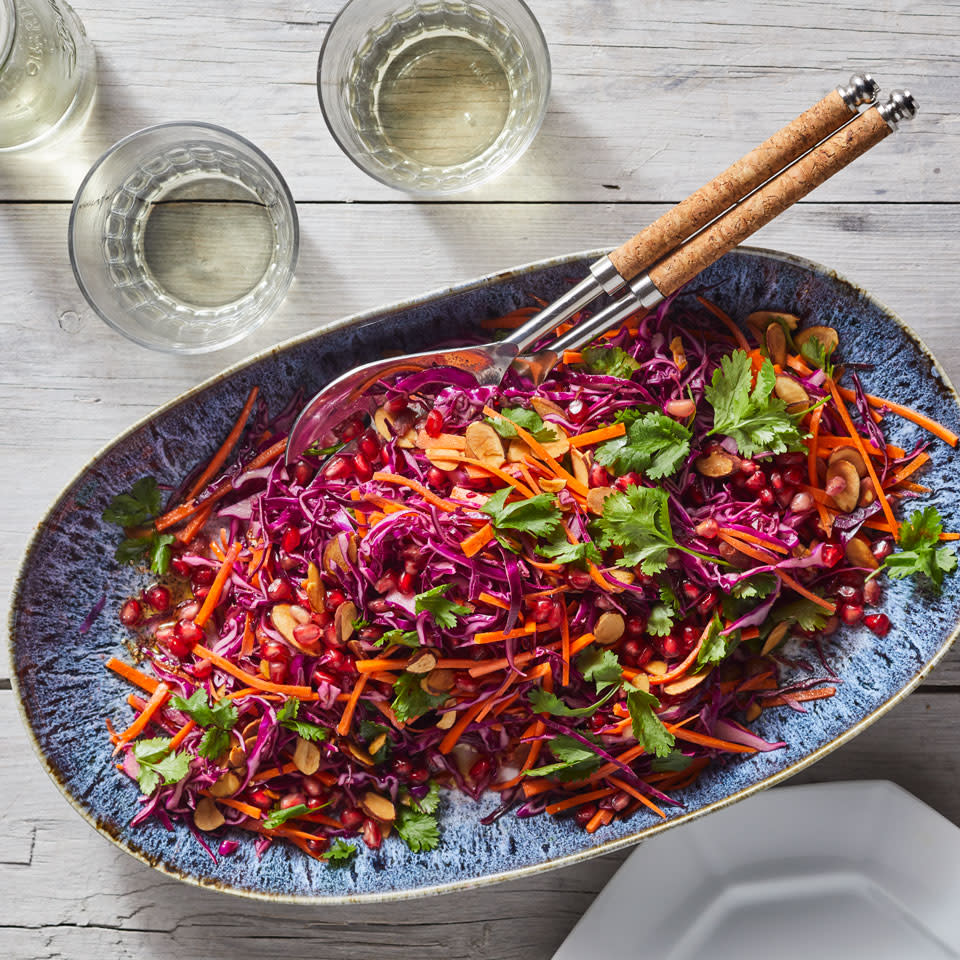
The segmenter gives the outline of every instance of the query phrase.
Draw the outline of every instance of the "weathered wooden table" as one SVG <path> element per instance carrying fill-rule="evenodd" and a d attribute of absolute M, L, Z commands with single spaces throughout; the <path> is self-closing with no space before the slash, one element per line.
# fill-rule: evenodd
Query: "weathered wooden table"
<path fill-rule="evenodd" d="M 920 101 L 921 113 L 901 133 L 757 236 L 755 243 L 808 256 L 858 281 L 912 324 L 956 379 L 960 373 L 956 286 L 960 275 L 960 126 L 957 122 L 960 7 L 947 1 L 857 6 L 771 0 L 701 3 L 691 0 L 530 0 L 552 48 L 554 86 L 546 124 L 529 153 L 497 182 L 450 202 L 417 202 L 368 180 L 338 151 L 320 118 L 314 85 L 317 51 L 338 0 L 211 0 L 199 5 L 179 0 L 78 0 L 76 6 L 99 50 L 100 86 L 94 114 L 79 138 L 55 152 L 0 159 L 0 384 L 2 472 L 0 563 L 4 606 L 27 537 L 49 501 L 96 450 L 149 411 L 244 355 L 361 309 L 543 256 L 618 243 L 856 70 L 871 70 L 887 89 L 907 85 Z M 0 897 L 0 955 L 6 958 L 234 957 L 519 958 L 548 958 L 622 860 L 622 854 L 482 891 L 396 905 L 327 909 L 275 907 L 202 891 L 165 878 L 120 852 L 84 824 L 42 772 L 16 716 L 5 655 L 0 671 Z M 245 343 L 206 357 L 180 358 L 151 353 L 125 341 L 98 320 L 75 287 L 67 259 L 66 230 L 71 198 L 85 170 L 108 145 L 134 129 L 171 119 L 205 119 L 233 128 L 258 143 L 286 174 L 299 206 L 303 245 L 297 279 L 282 310 Z M 864 734 L 797 779 L 888 777 L 960 824 L 960 755 L 953 732 L 960 709 L 960 651 L 954 652 L 913 696 Z"/>

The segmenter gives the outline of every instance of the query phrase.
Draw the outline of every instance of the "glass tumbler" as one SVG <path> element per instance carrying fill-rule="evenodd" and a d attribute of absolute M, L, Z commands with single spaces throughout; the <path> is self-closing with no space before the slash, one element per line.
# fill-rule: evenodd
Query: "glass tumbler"
<path fill-rule="evenodd" d="M 501 172 L 520 157 L 533 140 L 544 119 L 550 86 L 550 59 L 545 39 L 529 8 L 520 0 L 350 0 L 335 18 L 324 39 L 318 63 L 318 95 L 325 120 L 338 145 L 364 171 L 387 185 L 426 195 L 439 195 L 469 189 Z"/>
<path fill-rule="evenodd" d="M 95 54 L 80 20 L 70 6 L 57 0 L 0 0 L 0 152 L 27 148 L 46 143 L 78 125 L 84 120 L 92 102 L 95 85 Z"/>
<path fill-rule="evenodd" d="M 229 346 L 257 328 L 283 301 L 293 277 L 299 250 L 299 229 L 295 204 L 281 173 L 261 150 L 236 133 L 208 123 L 166 123 L 136 132 L 114 145 L 91 168 L 76 194 L 68 228 L 69 253 L 76 280 L 89 303 L 107 324 L 141 345 L 166 352 L 201 353 Z"/>

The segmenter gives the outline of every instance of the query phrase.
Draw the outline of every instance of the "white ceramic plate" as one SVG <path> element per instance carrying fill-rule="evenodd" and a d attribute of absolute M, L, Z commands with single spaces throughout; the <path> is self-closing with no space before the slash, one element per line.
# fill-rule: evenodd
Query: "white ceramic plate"
<path fill-rule="evenodd" d="M 555 954 L 553 960 L 621 960 L 645 958 L 660 960 L 748 960 L 753 957 L 768 960 L 937 960 L 960 957 L 960 829 L 902 789 L 884 780 L 789 787 L 772 790 L 681 828 L 650 839 L 630 856 Z"/>

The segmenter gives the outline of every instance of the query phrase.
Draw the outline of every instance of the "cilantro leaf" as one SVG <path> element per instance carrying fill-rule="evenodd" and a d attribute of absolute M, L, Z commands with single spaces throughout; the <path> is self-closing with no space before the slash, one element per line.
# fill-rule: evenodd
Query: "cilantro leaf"
<path fill-rule="evenodd" d="M 596 524 L 602 535 L 602 547 L 619 546 L 623 548 L 623 558 L 617 562 L 618 566 L 632 567 L 640 564 L 643 573 L 650 575 L 662 572 L 666 567 L 668 549 L 678 546 L 673 536 L 669 513 L 667 492 L 660 488 L 650 488 L 630 485 L 625 492 L 619 492 L 607 497 L 603 504 L 603 512 Z"/>
<path fill-rule="evenodd" d="M 578 717 L 584 717 L 591 716 L 617 693 L 619 689 L 618 685 L 611 685 L 607 693 L 593 704 L 578 708 L 571 708 L 554 694 L 539 688 L 532 689 L 528 695 L 535 712 L 540 713 L 548 713 L 555 716 Z"/>
<path fill-rule="evenodd" d="M 620 347 L 608 347 L 592 346 L 584 349 L 582 354 L 585 363 L 592 372 L 603 374 L 626 380 L 631 379 L 633 373 L 640 368 L 640 364 L 636 360 Z"/>
<path fill-rule="evenodd" d="M 663 757 L 655 757 L 651 762 L 651 767 L 654 772 L 679 772 L 687 769 L 692 761 L 692 758 L 685 755 L 678 750 L 674 749 L 667 755 Z"/>
<path fill-rule="evenodd" d="M 184 699 L 178 696 L 171 697 L 170 703 L 173 708 L 185 713 L 199 725 L 205 727 L 215 726 L 222 730 L 228 731 L 232 729 L 238 721 L 239 713 L 233 702 L 225 699 L 216 702 L 211 707 L 206 691 L 198 687 L 188 699 Z"/>
<path fill-rule="evenodd" d="M 299 712 L 300 704 L 300 700 L 296 697 L 289 697 L 276 713 L 277 721 L 282 724 L 288 720 L 296 718 Z"/>
<path fill-rule="evenodd" d="M 139 526 L 156 517 L 161 510 L 162 500 L 155 477 L 144 477 L 134 483 L 129 492 L 115 495 L 106 509 L 102 512 L 102 519 L 106 522 L 125 527 Z"/>
<path fill-rule="evenodd" d="M 324 457 L 329 456 L 335 453 L 345 445 L 345 441 L 339 441 L 324 447 L 319 446 L 319 441 L 314 441 L 304 452 L 305 455 L 317 457 Z"/>
<path fill-rule="evenodd" d="M 546 542 L 539 543 L 534 550 L 537 554 L 559 563 L 568 564 L 590 561 L 599 563 L 603 560 L 599 551 L 593 542 L 588 540 L 570 544 L 565 534 L 562 526 L 558 526 Z"/>
<path fill-rule="evenodd" d="M 558 439 L 558 433 L 552 425 L 545 423 L 536 411 L 521 407 L 500 409 L 501 417 L 487 417 L 486 421 L 503 439 L 515 439 L 520 438 L 515 426 L 520 426 L 541 443 L 554 441 Z"/>
<path fill-rule="evenodd" d="M 435 813 L 439 806 L 440 802 L 440 797 L 439 788 L 435 781 L 431 781 L 429 785 L 428 792 L 419 800 L 412 796 L 409 797 L 410 805 L 416 810 L 420 812 L 430 814 Z"/>
<path fill-rule="evenodd" d="M 124 538 L 115 550 L 115 559 L 122 563 L 138 563 L 149 557 L 150 570 L 160 576 L 165 575 L 168 571 L 172 552 L 170 548 L 175 541 L 175 535 L 153 532 L 147 536 L 136 538 Z"/>
<path fill-rule="evenodd" d="M 471 608 L 446 599 L 444 595 L 450 587 L 450 584 L 445 584 L 415 596 L 415 610 L 417 614 L 425 611 L 431 613 L 436 624 L 439 628 L 452 629 L 457 626 L 457 617 L 471 612 Z"/>
<path fill-rule="evenodd" d="M 705 387 L 704 396 L 714 408 L 714 425 L 708 434 L 722 434 L 733 439 L 742 455 L 748 457 L 762 451 L 777 453 L 803 449 L 796 419 L 786 412 L 786 402 L 772 395 L 776 377 L 773 366 L 769 360 L 764 360 L 753 387 L 753 372 L 750 357 L 742 350 L 735 350 L 732 354 L 723 357 L 719 368 L 714 371 L 711 384 Z"/>
<path fill-rule="evenodd" d="M 388 646 L 396 644 L 412 648 L 420 647 L 420 639 L 417 630 L 405 631 L 398 629 L 392 629 L 381 636 L 378 640 L 374 642 L 373 646 Z"/>
<path fill-rule="evenodd" d="M 675 743 L 675 737 L 668 732 L 654 711 L 661 704 L 657 698 L 644 690 L 627 685 L 627 706 L 632 722 L 633 734 L 651 756 L 662 757 L 669 756 Z"/>
<path fill-rule="evenodd" d="M 824 343 L 823 343 L 815 337 L 811 337 L 802 344 L 800 351 L 801 355 L 814 367 L 823 370 L 828 377 L 832 376 L 833 372 L 833 365 L 829 360 L 832 350 L 828 351 Z"/>
<path fill-rule="evenodd" d="M 439 843 L 439 832 L 436 818 L 425 812 L 420 812 L 408 807 L 399 807 L 394 825 L 398 834 L 412 851 L 419 852 L 433 850 Z"/>
<path fill-rule="evenodd" d="M 704 638 L 697 656 L 696 669 L 699 670 L 709 664 L 715 664 L 723 661 L 739 642 L 740 634 L 737 629 L 728 634 L 723 634 L 723 625 L 719 617 L 715 615 Z"/>
<path fill-rule="evenodd" d="M 602 760 L 593 750 L 579 740 L 567 735 L 559 735 L 550 741 L 548 747 L 557 762 L 525 771 L 527 776 L 533 777 L 550 776 L 565 782 L 584 779 L 600 767 Z"/>
<path fill-rule="evenodd" d="M 829 615 L 827 611 L 806 598 L 799 598 L 776 606 L 767 622 L 772 626 L 784 620 L 794 621 L 800 629 L 806 631 L 814 631 L 822 629 L 825 625 Z"/>
<path fill-rule="evenodd" d="M 575 665 L 586 681 L 595 683 L 597 693 L 601 692 L 610 685 L 619 685 L 622 678 L 622 669 L 616 654 L 610 649 L 589 648 L 578 656 Z"/>
<path fill-rule="evenodd" d="M 395 695 L 391 708 L 398 719 L 404 722 L 409 722 L 443 704 L 448 697 L 447 693 L 437 696 L 429 694 L 422 689 L 420 682 L 422 678 L 418 675 L 403 672 L 393 684 Z"/>
<path fill-rule="evenodd" d="M 159 737 L 136 742 L 133 748 L 133 754 L 139 765 L 138 782 L 141 792 L 147 795 L 151 795 L 161 782 L 165 785 L 177 783 L 189 775 L 191 757 L 186 751 L 170 752 L 170 738 Z"/>
<path fill-rule="evenodd" d="M 228 732 L 216 727 L 210 727 L 205 732 L 198 747 L 198 752 L 201 756 L 214 760 L 218 757 L 229 747 L 230 741 L 230 736 Z"/>
<path fill-rule="evenodd" d="M 270 830 L 275 829 L 283 824 L 290 819 L 303 816 L 309 814 L 310 810 L 305 804 L 300 804 L 284 809 L 276 808 L 267 813 L 263 820 L 263 828 Z"/>
<path fill-rule="evenodd" d="M 762 599 L 768 596 L 776 589 L 777 579 L 772 573 L 761 573 L 739 581 L 733 586 L 730 592 L 732 596 L 738 599 Z"/>
<path fill-rule="evenodd" d="M 661 603 L 656 603 L 651 606 L 648 616 L 647 625 L 647 632 L 654 636 L 665 636 L 669 634 L 673 628 L 675 623 L 673 610 L 665 604 Z"/>
<path fill-rule="evenodd" d="M 602 443 L 595 449 L 595 460 L 603 466 L 612 468 L 619 475 L 634 471 L 644 473 L 649 479 L 658 479 L 671 474 L 679 468 L 690 453 L 691 431 L 680 422 L 655 410 L 632 420 L 623 436 Z"/>
<path fill-rule="evenodd" d="M 513 491 L 513 487 L 505 487 L 492 495 L 480 509 L 484 513 L 491 517 L 494 527 L 501 529 L 510 529 L 529 533 L 535 537 L 549 536 L 562 525 L 562 517 L 555 495 L 548 493 L 544 493 L 506 505 L 505 501 Z"/>
<path fill-rule="evenodd" d="M 296 733 L 305 740 L 318 742 L 330 739 L 331 731 L 323 726 L 311 721 L 297 719 L 301 703 L 297 697 L 289 697 L 276 714 L 278 723 L 283 727 Z"/>
<path fill-rule="evenodd" d="M 326 859 L 331 866 L 343 866 L 350 862 L 357 853 L 357 847 L 353 844 L 345 842 L 342 838 L 338 838 L 331 846 L 325 855 Z"/>
<path fill-rule="evenodd" d="M 899 545 L 901 549 L 887 557 L 883 567 L 891 577 L 899 579 L 916 574 L 927 576 L 939 591 L 945 574 L 953 572 L 957 566 L 957 558 L 952 546 L 940 546 L 939 535 L 943 532 L 942 519 L 936 507 L 928 506 L 922 510 L 914 512 L 909 519 L 902 524 Z"/>

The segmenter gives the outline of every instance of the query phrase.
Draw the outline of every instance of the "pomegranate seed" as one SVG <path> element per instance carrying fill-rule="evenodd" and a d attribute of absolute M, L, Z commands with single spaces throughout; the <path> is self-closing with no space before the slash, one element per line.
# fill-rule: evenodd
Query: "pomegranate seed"
<path fill-rule="evenodd" d="M 263 810 L 267 810 L 272 806 L 273 801 L 269 795 L 262 789 L 251 792 L 247 797 L 247 801 Z"/>
<path fill-rule="evenodd" d="M 481 757 L 474 762 L 469 771 L 468 777 L 475 782 L 483 781 L 490 775 L 492 768 L 491 761 L 485 757 Z"/>
<path fill-rule="evenodd" d="M 384 404 L 384 409 L 392 416 L 397 416 L 408 408 L 408 399 L 406 395 L 401 394 L 390 398 Z"/>
<path fill-rule="evenodd" d="M 784 481 L 788 486 L 795 487 L 799 487 L 805 482 L 806 478 L 802 470 L 797 467 L 790 467 L 784 471 L 783 476 Z"/>
<path fill-rule="evenodd" d="M 698 613 L 703 617 L 707 617 L 711 613 L 719 598 L 719 593 L 715 590 L 711 590 L 698 601 L 696 607 Z"/>
<path fill-rule="evenodd" d="M 306 797 L 303 793 L 297 792 L 289 792 L 280 799 L 279 804 L 281 809 L 289 809 L 293 807 L 305 804 Z"/>
<path fill-rule="evenodd" d="M 589 728 L 594 731 L 598 731 L 607 725 L 607 721 L 600 713 L 596 713 L 589 718 L 588 723 Z"/>
<path fill-rule="evenodd" d="M 347 830 L 356 830 L 361 826 L 365 819 L 362 813 L 355 808 L 348 808 L 341 812 L 339 819 Z"/>
<path fill-rule="evenodd" d="M 379 849 L 382 843 L 382 833 L 379 824 L 375 821 L 368 818 L 363 822 L 362 837 L 363 841 L 367 847 L 374 850 Z"/>
<path fill-rule="evenodd" d="M 838 616 L 834 615 L 828 618 L 820 632 L 824 636 L 829 636 L 836 632 L 840 625 L 840 620 Z"/>
<path fill-rule="evenodd" d="M 436 467 L 431 467 L 428 472 L 427 477 L 429 485 L 436 487 L 444 487 L 449 484 L 450 478 L 446 472 Z"/>
<path fill-rule="evenodd" d="M 273 661 L 269 663 L 269 678 L 272 683 L 278 684 L 282 684 L 286 681 L 288 674 L 288 664 L 284 661 Z"/>
<path fill-rule="evenodd" d="M 654 652 L 652 647 L 646 646 L 634 660 L 633 666 L 637 668 L 641 668 L 653 658 Z"/>
<path fill-rule="evenodd" d="M 878 580 L 874 579 L 865 581 L 863 592 L 864 602 L 874 607 L 882 601 L 882 588 Z"/>
<path fill-rule="evenodd" d="M 296 483 L 301 486 L 306 487 L 314 477 L 314 470 L 306 463 L 301 462 L 296 464 L 294 471 L 294 479 Z"/>
<path fill-rule="evenodd" d="M 880 637 L 886 636 L 891 628 L 891 623 L 888 616 L 882 613 L 868 615 L 864 619 L 865 625 L 876 635 Z"/>
<path fill-rule="evenodd" d="M 863 590 L 859 587 L 847 584 L 842 584 L 836 589 L 835 594 L 837 598 L 847 603 L 858 604 L 862 603 L 863 599 Z"/>
<path fill-rule="evenodd" d="M 622 644 L 621 651 L 626 656 L 636 658 L 641 654 L 643 647 L 637 639 L 631 637 Z"/>
<path fill-rule="evenodd" d="M 206 679 L 212 674 L 213 668 L 213 664 L 210 660 L 202 659 L 192 666 L 192 673 L 194 677 L 201 680 Z"/>
<path fill-rule="evenodd" d="M 322 854 L 329 848 L 329 840 L 325 837 L 319 836 L 307 841 L 307 846 L 311 853 L 318 855 Z"/>
<path fill-rule="evenodd" d="M 643 636 L 646 630 L 646 618 L 638 614 L 634 614 L 627 618 L 625 624 L 625 631 L 628 637 L 633 638 L 637 638 Z"/>
<path fill-rule="evenodd" d="M 856 625 L 863 617 L 864 611 L 863 606 L 857 603 L 845 603 L 840 606 L 838 613 L 841 619 L 846 625 Z"/>
<path fill-rule="evenodd" d="M 556 604 L 554 600 L 547 598 L 535 601 L 532 612 L 535 622 L 542 624 L 546 623 L 553 617 Z"/>
<path fill-rule="evenodd" d="M 821 551 L 821 559 L 826 567 L 832 568 L 840 561 L 844 554 L 843 548 L 835 544 L 829 543 L 824 545 Z"/>
<path fill-rule="evenodd" d="M 680 644 L 677 638 L 671 634 L 664 637 L 659 638 L 659 645 L 662 655 L 669 659 L 676 657 L 680 652 Z"/>
<path fill-rule="evenodd" d="M 693 400 L 687 399 L 671 400 L 664 406 L 664 411 L 668 416 L 680 419 L 685 419 L 693 415 L 696 411 L 696 406 Z"/>
<path fill-rule="evenodd" d="M 685 580 L 681 586 L 681 590 L 686 599 L 691 602 L 695 601 L 700 596 L 701 588 L 696 584 L 689 580 Z"/>
<path fill-rule="evenodd" d="M 683 626 L 683 647 L 688 650 L 692 648 L 699 638 L 702 631 L 700 628 L 690 625 Z"/>
<path fill-rule="evenodd" d="M 340 436 L 343 441 L 350 441 L 359 435 L 364 430 L 364 423 L 361 415 L 357 414 L 346 423 L 340 431 Z"/>
<path fill-rule="evenodd" d="M 620 490 L 624 491 L 631 486 L 640 486 L 642 478 L 636 471 L 631 471 L 617 478 L 614 485 Z"/>
<path fill-rule="evenodd" d="M 427 782 L 430 776 L 429 771 L 426 766 L 415 766 L 409 776 L 411 782 L 416 785 L 421 785 Z"/>
<path fill-rule="evenodd" d="M 311 677 L 312 686 L 318 687 L 325 683 L 334 686 L 339 686 L 338 685 L 334 677 L 329 673 L 323 670 L 318 667 L 313 670 Z"/>
<path fill-rule="evenodd" d="M 435 409 L 430 411 L 425 421 L 424 428 L 429 437 L 436 438 L 440 436 L 443 431 L 444 423 L 444 419 L 440 412 Z"/>
<path fill-rule="evenodd" d="M 203 629 L 192 620 L 180 620 L 176 625 L 174 632 L 174 636 L 185 642 L 191 647 L 202 640 L 204 637 Z"/>
<path fill-rule="evenodd" d="M 626 808 L 629 804 L 631 799 L 630 795 L 624 791 L 617 791 L 619 792 L 612 797 L 612 809 L 617 812 L 620 812 Z"/>
<path fill-rule="evenodd" d="M 170 654 L 178 659 L 182 660 L 189 656 L 192 650 L 192 646 L 180 637 L 173 635 L 166 641 L 166 647 Z"/>
<path fill-rule="evenodd" d="M 327 591 L 325 605 L 328 611 L 332 613 L 341 605 L 345 602 L 346 598 L 343 592 L 337 589 Z"/>
<path fill-rule="evenodd" d="M 764 488 L 759 491 L 757 500 L 761 507 L 765 508 L 769 508 L 773 506 L 776 498 L 773 492 L 768 488 Z"/>
<path fill-rule="evenodd" d="M 327 649 L 318 659 L 318 666 L 337 672 L 342 670 L 346 662 L 346 657 L 339 649 Z"/>
<path fill-rule="evenodd" d="M 140 603 L 135 599 L 128 599 L 122 606 L 119 613 L 119 618 L 122 624 L 129 627 L 136 625 L 142 619 L 142 608 Z"/>
<path fill-rule="evenodd" d="M 391 772 L 397 777 L 401 779 L 408 778 L 413 768 L 409 760 L 401 757 L 396 757 L 391 763 Z"/>
<path fill-rule="evenodd" d="M 414 588 L 413 577 L 409 572 L 405 572 L 399 577 L 398 584 L 398 588 L 400 592 L 406 595 L 414 594 Z"/>
<path fill-rule="evenodd" d="M 154 636 L 157 642 L 162 645 L 167 643 L 174 636 L 175 622 L 168 622 L 160 625 L 155 629 Z"/>
<path fill-rule="evenodd" d="M 574 816 L 576 823 L 581 827 L 585 828 L 598 811 L 596 803 L 588 803 L 578 808 Z"/>
<path fill-rule="evenodd" d="M 280 641 L 276 640 L 267 640 L 261 646 L 261 657 L 266 660 L 272 662 L 284 662 L 289 659 L 290 654 L 286 645 Z"/>
<path fill-rule="evenodd" d="M 829 496 L 834 497 L 838 496 L 844 492 L 847 488 L 846 480 L 841 475 L 836 475 L 827 480 L 824 490 Z"/>
<path fill-rule="evenodd" d="M 171 561 L 171 565 L 175 572 L 182 576 L 188 576 L 190 571 L 190 566 L 185 561 L 178 557 L 174 557 Z"/>
<path fill-rule="evenodd" d="M 696 534 L 705 539 L 714 539 L 718 536 L 719 530 L 719 525 L 714 518 L 709 518 L 696 525 L 695 530 Z"/>
<path fill-rule="evenodd" d="M 871 551 L 876 560 L 882 563 L 893 551 L 893 541 L 887 538 L 883 538 L 876 541 L 871 544 Z"/>
<path fill-rule="evenodd" d="M 196 587 L 194 591 L 194 598 L 199 601 L 204 600 L 209 593 L 211 587 L 205 586 Z"/>
<path fill-rule="evenodd" d="M 840 583 L 862 588 L 864 583 L 865 577 L 863 573 L 858 570 L 844 570 L 838 577 Z"/>
<path fill-rule="evenodd" d="M 802 491 L 792 496 L 788 507 L 794 512 L 799 513 L 808 511 L 814 509 L 814 503 L 813 499 L 809 493 Z"/>
<path fill-rule="evenodd" d="M 777 462 L 785 467 L 792 466 L 801 466 L 805 464 L 806 460 L 806 454 L 795 452 L 783 453 L 777 457 Z"/>
<path fill-rule="evenodd" d="M 294 527 L 288 527 L 283 535 L 281 543 L 282 548 L 285 552 L 290 553 L 297 549 L 301 542 L 301 535 L 299 530 Z"/>
<path fill-rule="evenodd" d="M 770 485 L 774 491 L 778 493 L 783 491 L 785 486 L 782 474 L 778 471 L 772 471 L 769 479 Z"/>
<path fill-rule="evenodd" d="M 377 434 L 373 430 L 368 428 L 362 435 L 359 441 L 359 447 L 361 451 L 369 460 L 374 461 L 379 457 L 381 450 L 381 446 Z"/>
<path fill-rule="evenodd" d="M 574 423 L 579 425 L 586 421 L 589 412 L 586 404 L 580 398 L 576 398 L 569 403 L 567 410 L 568 418 Z"/>
<path fill-rule="evenodd" d="M 159 612 L 164 612 L 170 608 L 171 604 L 171 591 L 165 586 L 157 584 L 151 587 L 145 592 L 145 601 L 152 607 Z"/>
<path fill-rule="evenodd" d="M 212 568 L 208 567 L 196 567 L 191 574 L 191 579 L 193 584 L 199 586 L 210 586 L 215 578 L 215 574 Z"/>
<path fill-rule="evenodd" d="M 610 477 L 605 468 L 598 464 L 594 464 L 590 469 L 588 478 L 590 487 L 601 487 L 608 486 L 610 482 Z"/>
<path fill-rule="evenodd" d="M 373 470 L 371 465 L 363 453 L 358 453 L 352 458 L 352 463 L 357 479 L 361 482 L 369 481 L 373 475 Z"/>
<path fill-rule="evenodd" d="M 352 467 L 349 460 L 340 456 L 335 456 L 324 469 L 324 476 L 330 481 L 347 479 L 352 474 Z"/>
<path fill-rule="evenodd" d="M 306 648 L 311 648 L 319 644 L 322 632 L 321 627 L 311 622 L 304 624 L 299 624 L 294 628 L 293 635 L 297 643 Z"/>
<path fill-rule="evenodd" d="M 294 600 L 294 591 L 288 582 L 281 578 L 276 578 L 270 582 L 267 588 L 267 598 L 273 602 L 285 602 Z"/>
<path fill-rule="evenodd" d="M 759 468 L 755 468 L 749 475 L 744 485 L 748 489 L 752 492 L 757 493 L 766 488 L 767 484 L 767 477 L 764 471 L 760 470 Z"/>

